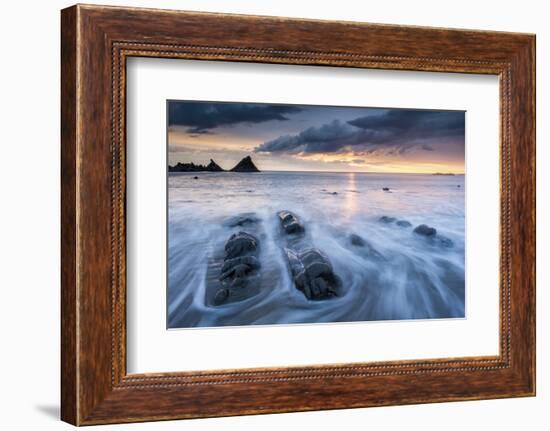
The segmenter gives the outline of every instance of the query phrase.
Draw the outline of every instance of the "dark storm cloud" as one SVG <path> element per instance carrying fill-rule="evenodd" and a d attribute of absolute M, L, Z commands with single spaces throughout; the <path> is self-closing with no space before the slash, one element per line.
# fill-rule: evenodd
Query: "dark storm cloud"
<path fill-rule="evenodd" d="M 426 151 L 433 151 L 433 143 L 459 143 L 464 139 L 465 125 L 464 112 L 445 112 L 406 110 L 390 110 L 380 114 L 360 117 L 346 122 L 335 120 L 320 127 L 311 127 L 295 135 L 285 135 L 264 143 L 254 149 L 257 152 L 314 153 L 333 153 L 343 151 L 349 151 L 363 153 L 383 152 L 389 154 L 402 154 L 417 146 Z"/>
<path fill-rule="evenodd" d="M 187 132 L 193 134 L 201 134 L 208 133 L 213 129 L 220 126 L 227 126 L 242 123 L 260 123 L 273 120 L 282 121 L 288 120 L 288 114 L 296 113 L 302 110 L 298 107 L 285 105 L 254 104 L 248 103 L 216 103 L 194 102 L 170 102 L 168 106 L 168 118 L 169 126 L 179 125 L 188 127 Z"/>

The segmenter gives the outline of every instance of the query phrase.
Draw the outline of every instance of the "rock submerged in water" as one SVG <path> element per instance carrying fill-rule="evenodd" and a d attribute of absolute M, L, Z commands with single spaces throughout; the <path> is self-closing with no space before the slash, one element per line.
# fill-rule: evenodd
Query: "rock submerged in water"
<path fill-rule="evenodd" d="M 451 239 L 441 235 L 438 235 L 437 238 L 438 241 L 441 246 L 449 248 L 454 246 L 454 244 L 452 240 Z"/>
<path fill-rule="evenodd" d="M 378 221 L 382 223 L 389 224 L 394 223 L 394 221 L 396 225 L 400 227 L 411 227 L 412 225 L 409 221 L 405 220 L 398 220 L 394 217 L 385 216 L 381 216 Z"/>
<path fill-rule="evenodd" d="M 437 234 L 437 230 L 436 229 L 425 224 L 422 224 L 418 226 L 413 230 L 414 233 L 428 237 L 432 237 L 436 235 Z"/>
<path fill-rule="evenodd" d="M 254 213 L 244 213 L 236 216 L 231 217 L 224 222 L 224 225 L 228 227 L 241 227 L 247 225 L 252 225 L 260 222 L 260 218 Z"/>
<path fill-rule="evenodd" d="M 295 285 L 297 289 L 303 292 L 307 299 L 316 300 L 338 296 L 337 292 L 340 284 L 340 281 L 333 271 L 332 265 L 326 256 L 319 249 L 309 249 L 302 252 L 299 252 L 285 248 L 285 252 L 289 265 L 291 274 Z"/>
<path fill-rule="evenodd" d="M 283 210 L 277 214 L 280 220 L 282 226 L 284 230 L 287 234 L 297 234 L 305 232 L 305 228 L 296 215 L 289 211 Z"/>
<path fill-rule="evenodd" d="M 369 242 L 360 236 L 356 234 L 352 233 L 349 237 L 350 242 L 354 247 L 364 249 L 362 254 L 366 257 L 371 258 L 378 260 L 383 260 L 384 258 Z"/>
<path fill-rule="evenodd" d="M 360 247 L 366 246 L 365 245 L 366 243 L 364 239 L 360 236 L 356 234 L 351 234 L 349 238 L 350 238 L 350 243 L 355 246 Z"/>
<path fill-rule="evenodd" d="M 257 238 L 250 234 L 242 231 L 232 235 L 225 244 L 225 255 L 223 264 L 221 268 L 219 279 L 222 286 L 216 293 L 214 297 L 214 305 L 220 305 L 228 301 L 231 296 L 235 294 L 236 289 L 244 289 L 258 279 L 261 266 L 260 262 L 257 256 L 259 251 L 259 243 Z M 242 296 L 242 294 L 238 294 L 235 296 Z"/>
<path fill-rule="evenodd" d="M 385 191 L 390 191 L 390 188 L 388 187 L 383 187 L 382 190 Z"/>
<path fill-rule="evenodd" d="M 421 235 L 431 240 L 435 244 L 448 248 L 453 247 L 454 245 L 453 241 L 449 238 L 437 233 L 437 230 L 434 228 L 424 224 L 418 226 L 412 231 L 416 234 Z"/>

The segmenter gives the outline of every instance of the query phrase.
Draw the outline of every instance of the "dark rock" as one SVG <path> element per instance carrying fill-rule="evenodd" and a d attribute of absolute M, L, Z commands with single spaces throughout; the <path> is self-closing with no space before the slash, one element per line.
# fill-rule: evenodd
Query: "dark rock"
<path fill-rule="evenodd" d="M 198 176 L 194 176 L 195 181 L 196 180 L 199 179 Z"/>
<path fill-rule="evenodd" d="M 201 172 L 205 171 L 212 172 L 219 172 L 224 171 L 220 166 L 211 159 L 210 158 L 210 163 L 206 166 L 199 164 L 194 164 L 193 162 L 189 163 L 184 163 L 178 162 L 176 165 L 168 167 L 169 172 Z"/>
<path fill-rule="evenodd" d="M 449 238 L 437 233 L 437 230 L 424 224 L 423 224 L 416 227 L 413 232 L 417 234 L 421 235 L 429 239 L 432 245 L 436 245 L 447 248 L 453 247 L 454 245 L 453 241 Z"/>
<path fill-rule="evenodd" d="M 210 159 L 210 163 L 206 166 L 205 170 L 207 171 L 214 172 L 220 172 L 224 171 L 217 163 L 212 160 L 214 159 Z"/>
<path fill-rule="evenodd" d="M 225 245 L 225 251 L 226 255 L 224 260 L 231 259 L 241 256 L 249 255 L 255 253 L 258 247 L 258 240 L 254 236 L 249 234 L 245 232 L 240 232 L 231 236 Z"/>
<path fill-rule="evenodd" d="M 359 254 L 366 258 L 378 260 L 384 260 L 384 257 L 366 240 L 360 236 L 356 234 L 350 234 L 349 238 L 351 245 L 360 250 Z"/>
<path fill-rule="evenodd" d="M 224 223 L 225 226 L 232 227 L 241 227 L 247 225 L 251 225 L 260 222 L 260 218 L 257 217 L 255 213 L 243 213 L 243 214 L 227 219 Z"/>
<path fill-rule="evenodd" d="M 381 217 L 380 217 L 378 221 L 382 223 L 386 223 L 387 224 L 392 223 L 396 221 L 396 219 L 395 217 L 383 216 Z"/>
<path fill-rule="evenodd" d="M 250 156 L 247 156 L 241 160 L 236 166 L 231 169 L 232 172 L 260 172 L 253 162 Z"/>
<path fill-rule="evenodd" d="M 351 234 L 349 238 L 352 245 L 356 246 L 361 247 L 365 246 L 365 240 L 360 236 L 356 234 Z"/>
<path fill-rule="evenodd" d="M 305 231 L 304 227 L 296 215 L 289 211 L 284 210 L 277 213 L 280 220 L 281 225 L 287 234 L 295 234 L 302 233 Z"/>
<path fill-rule="evenodd" d="M 422 235 L 428 237 L 432 237 L 436 235 L 437 234 L 437 230 L 424 224 L 421 224 L 415 228 L 413 232 L 417 234 Z"/>
<path fill-rule="evenodd" d="M 204 171 L 205 167 L 202 165 L 196 165 L 193 163 L 184 163 L 178 162 L 176 165 L 168 167 L 169 172 L 193 172 Z"/>
<path fill-rule="evenodd" d="M 401 227 L 411 227 L 412 225 L 409 221 L 405 220 L 398 220 L 395 224 Z"/>
<path fill-rule="evenodd" d="M 230 277 L 233 278 L 241 278 L 245 277 L 254 271 L 260 269 L 261 266 L 259 260 L 254 256 L 242 256 L 230 259 L 224 261 L 222 268 L 222 272 L 220 276 L 220 282 Z"/>
<path fill-rule="evenodd" d="M 260 269 L 260 264 L 256 256 L 252 255 L 245 255 L 247 254 L 241 256 L 233 258 L 227 259 L 224 262 L 221 270 L 222 274 L 225 274 L 232 270 L 236 267 L 240 265 L 245 265 L 252 269 Z"/>
<path fill-rule="evenodd" d="M 338 296 L 337 292 L 341 282 L 334 272 L 331 263 L 323 253 L 317 249 L 309 249 L 300 253 L 286 248 L 285 251 L 294 283 L 297 289 L 303 292 L 306 298 L 315 300 L 328 298 Z"/>
<path fill-rule="evenodd" d="M 220 305 L 225 302 L 228 298 L 230 293 L 228 288 L 220 288 L 216 293 L 214 297 L 214 304 L 216 305 Z"/>
<path fill-rule="evenodd" d="M 385 191 L 390 191 L 390 188 L 386 187 L 383 187 L 382 190 Z"/>
<path fill-rule="evenodd" d="M 452 240 L 442 235 L 436 235 L 436 239 L 439 245 L 443 247 L 450 248 L 454 246 L 454 244 Z"/>
<path fill-rule="evenodd" d="M 244 289 L 252 285 L 259 283 L 252 283 L 259 278 L 259 271 L 261 267 L 260 261 L 257 257 L 259 247 L 257 238 L 250 234 L 245 232 L 240 232 L 231 236 L 225 244 L 225 257 L 220 271 L 219 280 L 222 286 L 215 294 L 213 301 L 214 305 L 220 305 L 230 300 L 233 296 L 240 299 L 244 299 L 242 293 L 235 292 L 235 289 Z"/>

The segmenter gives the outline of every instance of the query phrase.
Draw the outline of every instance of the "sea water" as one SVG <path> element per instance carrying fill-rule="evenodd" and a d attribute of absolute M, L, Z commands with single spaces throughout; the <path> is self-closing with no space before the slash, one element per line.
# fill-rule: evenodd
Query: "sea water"
<path fill-rule="evenodd" d="M 168 180 L 168 328 L 359 321 L 452 318 L 465 317 L 465 187 L 463 175 L 395 174 L 294 172 L 227 173 L 200 172 L 196 173 L 170 173 Z M 258 295 L 240 302 L 214 306 L 207 305 L 205 299 L 207 269 L 211 256 L 220 250 L 233 232 L 247 231 L 247 227 L 227 227 L 227 220 L 242 213 L 254 213 L 260 220 L 262 259 L 277 269 L 266 288 Z M 327 256 L 344 287 L 344 294 L 334 298 L 316 301 L 309 300 L 294 286 L 283 251 L 284 242 L 277 211 L 288 210 L 296 214 L 304 224 L 308 242 Z M 451 247 L 414 233 L 413 229 L 422 223 L 437 229 L 437 236 L 452 240 Z M 351 233 L 361 236 L 382 258 L 375 258 L 349 242 Z M 412 227 L 401 227 L 393 223 L 380 223 L 382 215 L 411 222 Z"/>

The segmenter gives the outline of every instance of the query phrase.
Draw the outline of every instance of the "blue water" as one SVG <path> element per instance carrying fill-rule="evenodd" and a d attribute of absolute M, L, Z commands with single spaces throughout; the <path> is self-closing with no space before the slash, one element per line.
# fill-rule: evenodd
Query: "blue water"
<path fill-rule="evenodd" d="M 303 172 L 215 173 L 169 173 L 168 258 L 168 328 L 277 324 L 442 318 L 464 317 L 465 184 L 463 175 L 443 176 L 412 174 L 311 173 Z M 276 270 L 268 286 L 258 295 L 244 301 L 220 306 L 207 306 L 205 300 L 206 278 L 209 259 L 221 249 L 231 233 L 246 229 L 224 227 L 225 220 L 236 215 L 255 212 L 261 221 L 257 228 L 261 234 L 262 260 Z M 329 300 L 309 301 L 293 286 L 281 249 L 283 240 L 276 212 L 284 209 L 292 211 L 300 217 L 306 228 L 308 241 L 327 255 L 344 286 L 345 294 Z M 414 226 L 425 224 L 436 228 L 438 233 L 454 242 L 452 247 L 446 247 L 413 233 Z M 352 233 L 360 235 L 384 258 L 376 259 L 350 244 L 349 237 Z M 406 228 L 378 222 L 384 215 L 411 222 L 412 227 Z M 390 188 L 390 192 L 381 191 L 384 186 Z"/>

